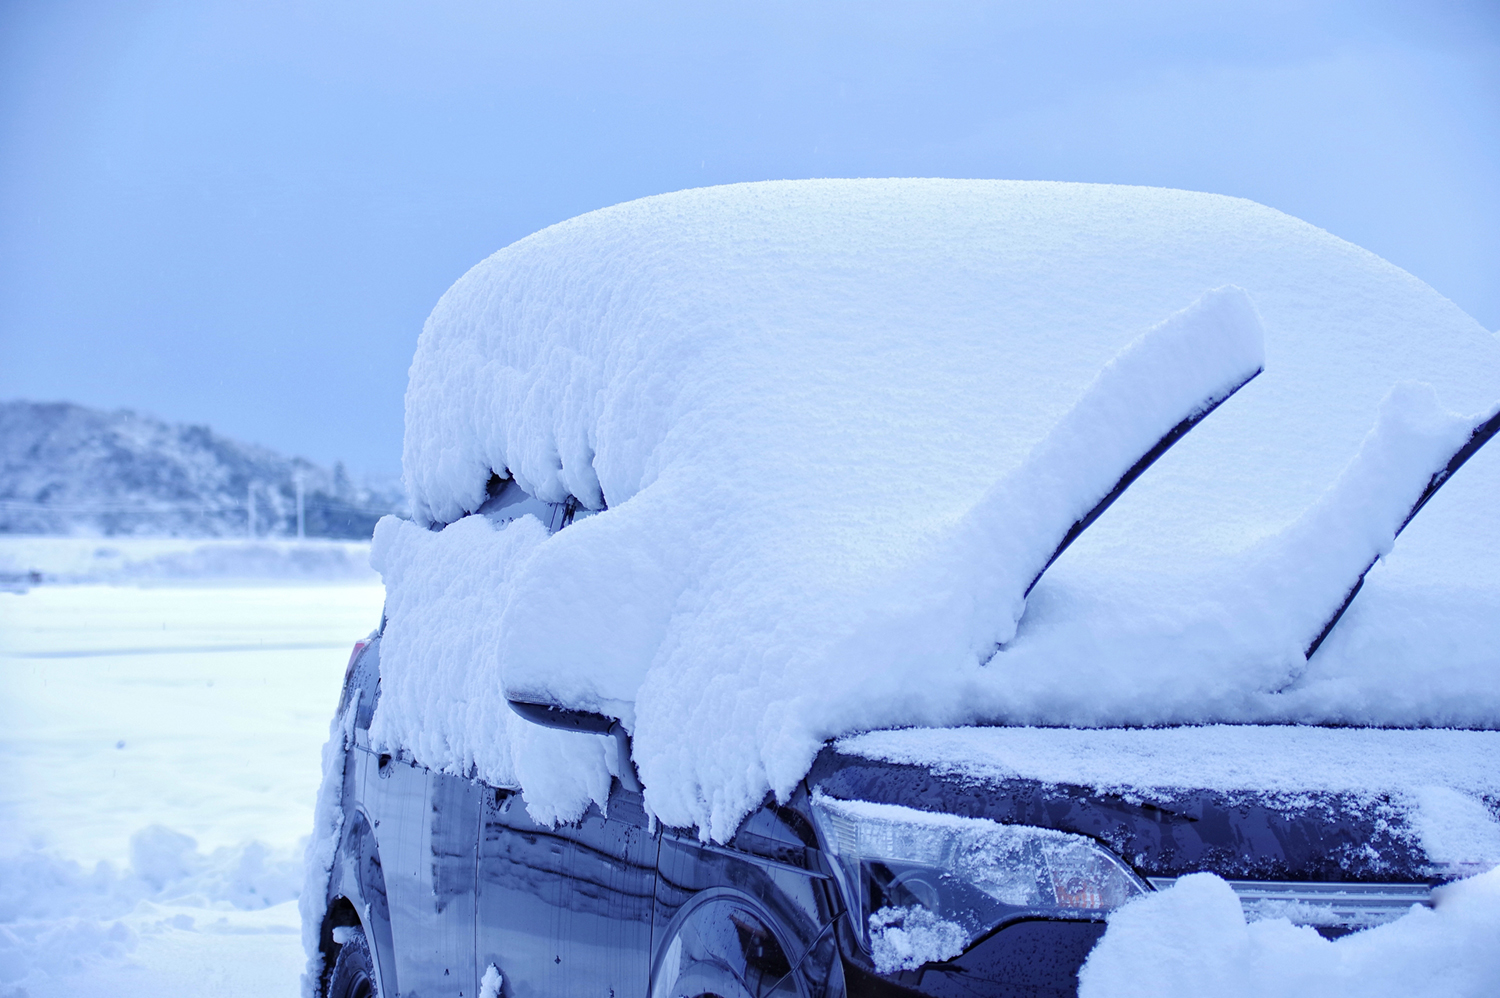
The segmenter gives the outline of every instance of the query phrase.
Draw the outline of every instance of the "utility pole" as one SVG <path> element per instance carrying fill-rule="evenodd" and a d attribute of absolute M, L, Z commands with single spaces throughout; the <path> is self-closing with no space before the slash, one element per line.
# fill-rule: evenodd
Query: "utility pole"
<path fill-rule="evenodd" d="M 304 490 L 302 474 L 299 470 L 295 476 L 297 537 L 299 541 L 304 540 Z"/>
<path fill-rule="evenodd" d="M 247 534 L 249 539 L 253 540 L 256 535 L 256 511 L 253 482 L 247 485 Z"/>

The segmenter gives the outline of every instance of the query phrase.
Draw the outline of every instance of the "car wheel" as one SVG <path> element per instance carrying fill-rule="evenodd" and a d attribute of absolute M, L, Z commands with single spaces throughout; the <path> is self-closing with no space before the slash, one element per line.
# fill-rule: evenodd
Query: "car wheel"
<path fill-rule="evenodd" d="M 769 919 L 738 898 L 717 897 L 695 907 L 677 929 L 654 974 L 653 998 L 799 998 L 800 991 L 791 965 Z"/>
<path fill-rule="evenodd" d="M 357 927 L 348 927 L 343 930 L 347 934 L 339 950 L 329 977 L 326 998 L 380 998 L 375 978 L 374 963 L 368 942 L 362 930 Z"/>

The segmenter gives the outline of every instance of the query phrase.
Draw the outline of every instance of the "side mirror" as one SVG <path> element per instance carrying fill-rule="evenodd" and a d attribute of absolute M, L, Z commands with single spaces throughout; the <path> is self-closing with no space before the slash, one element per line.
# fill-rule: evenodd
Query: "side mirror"
<path fill-rule="evenodd" d="M 575 732 L 610 735 L 617 746 L 618 771 L 621 784 L 628 790 L 640 793 L 643 789 L 633 762 L 630 736 L 618 719 L 592 712 L 562 707 L 548 703 L 508 698 L 508 704 L 513 711 L 526 720 L 544 727 Z"/>

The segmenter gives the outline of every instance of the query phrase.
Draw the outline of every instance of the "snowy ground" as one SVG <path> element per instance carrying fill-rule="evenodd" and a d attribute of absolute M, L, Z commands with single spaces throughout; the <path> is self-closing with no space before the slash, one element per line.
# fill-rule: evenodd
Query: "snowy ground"
<path fill-rule="evenodd" d="M 17 589 L 42 581 L 72 583 L 95 582 L 187 582 L 192 585 L 208 580 L 305 581 L 374 581 L 375 575 L 368 565 L 369 542 L 322 539 L 297 540 L 285 538 L 232 539 L 228 538 L 124 538 L 0 535 L 0 588 Z"/>
<path fill-rule="evenodd" d="M 378 623 L 383 592 L 377 582 L 222 582 L 145 587 L 41 584 L 23 592 L 0 592 L 0 886 L 0 998 L 75 995 L 294 995 L 303 962 L 295 897 L 301 881 L 301 853 L 319 777 L 319 758 L 350 645 Z"/>

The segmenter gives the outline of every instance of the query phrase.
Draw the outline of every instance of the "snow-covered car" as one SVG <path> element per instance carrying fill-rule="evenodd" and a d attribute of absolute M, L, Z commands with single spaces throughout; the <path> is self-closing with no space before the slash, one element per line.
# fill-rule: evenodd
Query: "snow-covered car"
<path fill-rule="evenodd" d="M 1283 214 L 1237 199 L 1167 190 L 1064 184 L 898 180 L 784 182 L 682 192 L 598 211 L 525 238 L 476 267 L 446 294 L 424 327 L 410 375 L 404 469 L 414 519 L 381 521 L 372 558 L 388 587 L 382 627 L 354 649 L 328 747 L 303 900 L 308 995 L 652 996 L 1067 995 L 1169 981 L 1174 962 L 1211 994 L 1215 973 L 1240 973 L 1221 927 L 1285 926 L 1301 981 L 1349 955 L 1317 949 L 1386 931 L 1368 973 L 1462 971 L 1491 908 L 1473 889 L 1445 907 L 1442 887 L 1500 864 L 1500 463 L 1483 446 L 1500 428 L 1500 341 L 1431 289 L 1373 255 Z"/>

